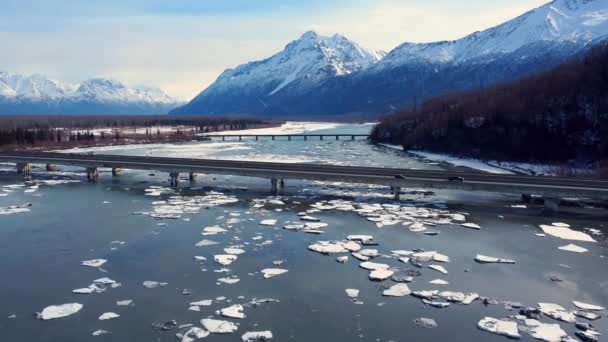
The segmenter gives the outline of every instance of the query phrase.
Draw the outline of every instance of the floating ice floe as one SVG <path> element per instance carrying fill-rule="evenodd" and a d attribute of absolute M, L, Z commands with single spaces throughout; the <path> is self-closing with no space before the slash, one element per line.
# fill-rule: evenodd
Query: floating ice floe
<path fill-rule="evenodd" d="M 205 299 L 207 300 L 203 300 L 195 302 L 192 302 L 188 305 L 195 306 L 211 306 L 213 301 L 210 299 Z"/>
<path fill-rule="evenodd" d="M 121 316 L 117 314 L 112 312 L 106 312 L 99 316 L 98 320 L 107 320 L 117 318 Z"/>
<path fill-rule="evenodd" d="M 450 260 L 448 256 L 439 253 L 435 253 L 433 256 L 433 260 L 437 262 L 441 262 L 446 263 L 450 262 Z"/>
<path fill-rule="evenodd" d="M 351 255 L 355 258 L 361 261 L 367 261 L 371 258 L 360 254 L 356 252 L 353 252 Z"/>
<path fill-rule="evenodd" d="M 263 277 L 266 279 L 274 277 L 288 272 L 289 271 L 285 269 L 273 268 L 269 268 L 267 269 L 263 269 L 261 272 L 263 273 Z"/>
<path fill-rule="evenodd" d="M 444 274 L 447 274 L 448 272 L 443 266 L 439 265 L 428 265 L 428 268 L 432 269 Z"/>
<path fill-rule="evenodd" d="M 435 320 L 431 318 L 427 318 L 422 317 L 414 319 L 414 322 L 415 324 L 425 328 L 436 328 L 437 326 L 437 324 Z"/>
<path fill-rule="evenodd" d="M 169 284 L 165 282 L 151 281 L 145 281 L 141 284 L 145 287 L 151 289 L 160 287 L 164 287 L 168 285 Z"/>
<path fill-rule="evenodd" d="M 45 308 L 41 312 L 37 314 L 37 319 L 47 320 L 61 318 L 69 316 L 75 314 L 83 308 L 83 305 L 79 303 L 69 303 L 65 304 L 57 305 L 52 305 Z"/>
<path fill-rule="evenodd" d="M 564 227 L 551 225 L 540 225 L 540 229 L 541 228 L 545 234 L 551 235 L 566 240 L 571 240 L 589 242 L 597 242 L 590 235 L 583 232 L 573 230 L 568 227 Z"/>
<path fill-rule="evenodd" d="M 538 307 L 541 312 L 546 315 L 554 319 L 569 323 L 574 323 L 576 319 L 574 313 L 565 309 L 561 306 L 557 304 L 549 303 L 538 303 Z"/>
<path fill-rule="evenodd" d="M 231 322 L 223 320 L 209 319 L 201 319 L 201 323 L 205 329 L 211 333 L 218 334 L 227 334 L 232 333 L 238 330 L 237 325 Z"/>
<path fill-rule="evenodd" d="M 244 342 L 267 341 L 272 339 L 273 335 L 271 331 L 257 331 L 253 332 L 247 332 L 241 336 L 243 342 Z"/>
<path fill-rule="evenodd" d="M 368 242 L 373 240 L 373 236 L 369 235 L 351 235 L 347 236 L 347 239 L 353 241 Z"/>
<path fill-rule="evenodd" d="M 129 299 L 125 300 L 122 300 L 116 301 L 116 305 L 119 306 L 130 306 L 133 302 L 133 300 Z"/>
<path fill-rule="evenodd" d="M 437 254 L 435 251 L 426 251 L 424 252 L 416 252 L 412 254 L 411 255 L 412 258 L 419 262 L 425 262 L 433 260 L 434 257 L 436 253 Z"/>
<path fill-rule="evenodd" d="M 227 254 L 235 255 L 239 255 L 245 253 L 245 250 L 241 249 L 242 248 L 230 247 L 226 247 L 228 248 L 224 248 L 224 252 Z"/>
<path fill-rule="evenodd" d="M 575 332 L 575 336 L 576 336 L 583 341 L 588 342 L 595 342 L 599 341 L 599 336 L 601 335 L 598 331 L 589 329 L 591 330 L 586 330 L 582 331 L 580 330 Z"/>
<path fill-rule="evenodd" d="M 468 222 L 469 223 L 464 223 L 460 224 L 461 226 L 472 229 L 479 230 L 482 228 L 477 224 Z"/>
<path fill-rule="evenodd" d="M 357 289 L 345 289 L 346 294 L 351 298 L 357 298 L 359 296 L 359 292 L 361 292 Z"/>
<path fill-rule="evenodd" d="M 436 279 L 434 280 L 433 280 L 429 282 L 430 284 L 439 285 L 447 285 L 450 283 L 446 281 L 441 279 Z"/>
<path fill-rule="evenodd" d="M 339 263 L 344 263 L 348 262 L 349 257 L 347 256 L 341 256 L 336 259 L 336 261 Z"/>
<path fill-rule="evenodd" d="M 231 264 L 235 261 L 236 261 L 238 257 L 236 255 L 232 255 L 228 254 L 226 255 L 216 255 L 214 256 L 214 260 L 218 263 L 224 266 L 227 266 Z"/>
<path fill-rule="evenodd" d="M 200 256 L 195 256 L 193 257 L 195 261 L 203 262 L 207 260 L 206 257 Z"/>
<path fill-rule="evenodd" d="M 376 263 L 367 261 L 359 264 L 359 268 L 360 267 L 367 270 L 387 270 L 391 267 L 389 265 L 380 263 Z"/>
<path fill-rule="evenodd" d="M 588 320 L 596 320 L 602 317 L 598 314 L 593 312 L 583 311 L 575 311 L 574 314 L 575 316 L 587 319 Z"/>
<path fill-rule="evenodd" d="M 418 291 L 414 291 L 412 292 L 412 296 L 423 299 L 431 299 L 436 296 L 439 292 L 440 291 L 434 290 L 422 290 Z"/>
<path fill-rule="evenodd" d="M 192 342 L 198 339 L 204 338 L 211 334 L 207 331 L 201 328 L 197 327 L 191 327 L 188 331 L 184 333 L 181 339 L 181 342 Z"/>
<path fill-rule="evenodd" d="M 315 230 L 323 228 L 328 226 L 328 224 L 327 223 L 317 222 L 306 222 L 304 225 L 305 228 L 311 230 Z"/>
<path fill-rule="evenodd" d="M 509 264 L 513 264 L 517 263 L 513 260 L 493 257 L 477 254 L 475 258 L 475 261 L 479 263 L 485 264 L 486 263 L 499 263 Z"/>
<path fill-rule="evenodd" d="M 359 251 L 358 250 L 358 254 L 371 258 L 377 257 L 379 254 L 378 250 L 374 249 L 363 249 Z"/>
<path fill-rule="evenodd" d="M 93 280 L 93 283 L 96 284 L 108 285 L 111 286 L 119 284 L 114 280 L 111 279 L 107 277 L 103 277 L 105 278 L 101 278 Z"/>
<path fill-rule="evenodd" d="M 353 241 L 347 241 L 342 243 L 342 246 L 346 249 L 351 252 L 356 252 L 360 251 L 362 247 L 357 242 Z"/>
<path fill-rule="evenodd" d="M 263 220 L 258 224 L 268 226 L 272 226 L 276 225 L 277 221 L 278 220 L 272 219 L 265 219 L 267 220 Z"/>
<path fill-rule="evenodd" d="M 100 267 L 106 263 L 108 261 L 105 259 L 94 259 L 90 260 L 82 261 L 81 264 L 82 266 L 97 267 L 95 268 Z"/>
<path fill-rule="evenodd" d="M 308 246 L 308 249 L 322 254 L 328 254 L 343 253 L 348 252 L 348 250 L 344 248 L 342 244 L 340 243 L 334 243 L 326 241 L 319 241 L 319 242 L 312 244 Z"/>
<path fill-rule="evenodd" d="M 321 220 L 318 218 L 314 217 L 306 215 L 307 216 L 302 216 L 301 215 L 300 220 L 304 221 L 313 222 L 318 222 Z"/>
<path fill-rule="evenodd" d="M 76 289 L 72 290 L 72 293 L 79 294 L 91 294 L 99 290 L 102 290 L 93 284 L 89 286 L 90 287 Z"/>
<path fill-rule="evenodd" d="M 427 230 L 427 229 L 423 223 L 417 222 L 412 224 L 411 224 L 408 229 L 412 232 L 423 232 Z"/>
<path fill-rule="evenodd" d="M 195 244 L 196 247 L 201 247 L 215 245 L 219 243 L 211 240 L 204 239 Z"/>
<path fill-rule="evenodd" d="M 102 329 L 99 329 L 97 330 L 93 332 L 92 331 L 92 336 L 99 336 L 107 334 L 110 334 L 110 332 Z"/>
<path fill-rule="evenodd" d="M 450 217 L 453 221 L 462 222 L 466 221 L 466 216 L 462 214 L 456 213 L 454 214 L 450 214 Z"/>
<path fill-rule="evenodd" d="M 215 234 L 227 232 L 227 230 L 218 226 L 213 226 L 209 227 L 205 227 L 203 230 L 202 236 L 203 235 L 215 235 Z"/>
<path fill-rule="evenodd" d="M 411 291 L 407 285 L 403 283 L 398 283 L 400 284 L 396 284 L 385 290 L 382 293 L 383 296 L 401 297 L 412 294 L 411 293 Z"/>
<path fill-rule="evenodd" d="M 572 244 L 571 244 L 563 246 L 557 248 L 564 251 L 566 251 L 578 253 L 584 253 L 589 251 L 588 249 Z"/>
<path fill-rule="evenodd" d="M 31 211 L 29 207 L 32 205 L 26 204 L 28 205 L 18 206 L 0 207 L 0 215 L 10 215 L 22 213 L 26 213 Z"/>
<path fill-rule="evenodd" d="M 578 301 L 573 301 L 573 303 L 577 308 L 585 310 L 594 311 L 601 311 L 606 310 L 606 308 L 598 305 L 590 304 Z"/>
<path fill-rule="evenodd" d="M 241 280 L 238 278 L 222 278 L 218 279 L 218 283 L 219 282 L 232 285 L 237 283 Z"/>
<path fill-rule="evenodd" d="M 218 313 L 226 317 L 239 319 L 243 319 L 246 317 L 242 310 L 244 310 L 243 306 L 239 304 L 235 304 L 235 305 L 230 306 L 219 310 Z"/>
<path fill-rule="evenodd" d="M 479 329 L 488 332 L 495 334 L 506 336 L 510 338 L 520 338 L 519 329 L 518 331 L 517 323 L 512 321 L 506 320 L 501 320 L 494 318 L 489 317 L 485 317 L 479 321 L 477 325 Z"/>
<path fill-rule="evenodd" d="M 372 270 L 369 274 L 369 278 L 372 280 L 381 281 L 385 280 L 391 277 L 394 273 L 395 272 L 391 270 L 379 269 L 375 269 L 377 270 Z"/>
<path fill-rule="evenodd" d="M 446 308 L 450 306 L 450 303 L 446 302 L 435 301 L 426 299 L 422 299 L 422 301 L 424 304 L 432 306 L 438 308 Z"/>
<path fill-rule="evenodd" d="M 390 253 L 396 256 L 409 256 L 415 253 L 413 252 L 415 251 L 403 250 L 394 250 Z"/>
<path fill-rule="evenodd" d="M 559 324 L 550 324 L 542 323 L 535 319 L 525 319 L 524 322 L 526 329 L 522 329 L 522 331 L 529 333 L 533 338 L 544 341 L 551 342 L 560 342 L 568 334 L 563 330 L 562 330 Z"/>

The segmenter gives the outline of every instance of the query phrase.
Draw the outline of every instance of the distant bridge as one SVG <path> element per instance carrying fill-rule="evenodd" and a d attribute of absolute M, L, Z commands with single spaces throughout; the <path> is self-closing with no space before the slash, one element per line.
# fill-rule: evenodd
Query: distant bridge
<path fill-rule="evenodd" d="M 245 138 L 255 138 L 256 141 L 262 138 L 269 138 L 274 141 L 278 138 L 284 138 L 279 140 L 285 140 L 290 141 L 294 138 L 298 138 L 300 140 L 306 141 L 310 138 L 317 138 L 322 141 L 325 137 L 330 139 L 335 137 L 335 140 L 355 140 L 358 138 L 362 140 L 365 139 L 369 139 L 370 135 L 368 134 L 208 134 L 206 135 L 202 135 L 202 137 L 207 138 L 221 138 L 223 142 L 228 138 L 238 138 L 238 141 L 242 141 L 244 137 Z"/>
<path fill-rule="evenodd" d="M 608 199 L 608 180 L 603 180 L 578 177 L 564 177 L 509 175 L 453 171 L 441 171 L 349 166 L 324 165 L 300 163 L 285 163 L 156 157 L 47 153 L 5 152 L 0 154 L 0 162 L 16 163 L 18 173 L 26 175 L 31 172 L 31 164 L 46 164 L 48 170 L 54 169 L 54 165 L 71 165 L 86 168 L 88 179 L 94 182 L 98 177 L 98 167 L 112 168 L 113 175 L 118 175 L 120 169 L 156 170 L 170 173 L 172 186 L 177 186 L 180 181 L 180 173 L 189 173 L 191 181 L 195 181 L 197 173 L 208 174 L 223 174 L 266 178 L 271 180 L 272 191 L 276 192 L 285 179 L 298 179 L 384 185 L 393 189 L 396 198 L 398 198 L 402 187 L 438 188 L 489 191 L 522 194 L 537 194 L 553 198 L 579 196 L 601 199 Z"/>

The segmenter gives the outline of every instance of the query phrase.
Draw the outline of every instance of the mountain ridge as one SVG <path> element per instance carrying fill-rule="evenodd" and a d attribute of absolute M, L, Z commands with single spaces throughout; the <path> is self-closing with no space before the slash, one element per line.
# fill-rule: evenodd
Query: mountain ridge
<path fill-rule="evenodd" d="M 144 86 L 137 86 L 129 87 L 120 81 L 104 78 L 94 78 L 86 80 L 78 84 L 63 83 L 46 77 L 40 74 L 23 75 L 0 71 L 0 114 L 153 114 L 164 114 L 181 103 L 163 92 L 160 88 Z"/>
<path fill-rule="evenodd" d="M 608 37 L 608 0 L 555 0 L 489 29 L 472 33 L 458 40 L 427 43 L 404 43 L 389 52 L 385 57 L 349 73 L 328 75 L 305 87 L 306 73 L 274 93 L 267 83 L 266 92 L 257 90 L 260 86 L 259 77 L 252 88 L 244 81 L 235 88 L 222 88 L 221 77 L 189 103 L 171 112 L 182 114 L 244 114 L 287 117 L 359 114 L 363 116 L 374 116 L 399 109 L 447 92 L 467 90 L 517 78 L 543 71 L 578 55 Z M 239 66 L 255 67 L 268 59 Z M 272 83 L 276 87 L 281 83 Z"/>

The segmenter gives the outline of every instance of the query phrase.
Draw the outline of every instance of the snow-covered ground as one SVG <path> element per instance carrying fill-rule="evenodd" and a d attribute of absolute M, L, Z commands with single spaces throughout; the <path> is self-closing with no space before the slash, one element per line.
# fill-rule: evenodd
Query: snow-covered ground
<path fill-rule="evenodd" d="M 424 151 L 412 150 L 407 150 L 408 153 L 436 162 L 445 162 L 457 166 L 461 166 L 495 174 L 513 174 L 518 173 L 542 175 L 555 175 L 559 169 L 558 165 L 504 161 L 488 160 L 483 160 L 472 158 L 457 157 L 447 154 L 436 153 Z M 401 146 L 388 144 L 379 144 L 386 147 L 400 150 L 404 150 Z"/>

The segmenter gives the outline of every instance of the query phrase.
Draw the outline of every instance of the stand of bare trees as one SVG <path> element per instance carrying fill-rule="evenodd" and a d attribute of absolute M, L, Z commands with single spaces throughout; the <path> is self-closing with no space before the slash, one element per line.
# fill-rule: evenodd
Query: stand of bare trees
<path fill-rule="evenodd" d="M 560 162 L 575 159 L 598 163 L 602 160 L 608 160 L 608 46 L 602 46 L 591 51 L 583 57 L 537 75 L 475 91 L 444 96 L 429 100 L 416 110 L 408 110 L 387 117 L 373 130 L 372 138 L 376 141 L 403 145 L 407 149 L 422 149 L 476 157 L 534 161 L 549 161 Z"/>
<path fill-rule="evenodd" d="M 116 144 L 138 142 L 181 141 L 194 139 L 198 133 L 204 133 L 228 130 L 238 130 L 269 126 L 273 123 L 248 118 L 236 119 L 198 117 L 160 116 L 0 116 L 0 147 L 4 149 L 57 146 L 55 147 L 106 144 Z M 123 133 L 121 129 L 127 127 L 132 131 L 141 132 L 137 134 Z M 158 127 L 174 126 L 173 130 L 161 131 Z M 105 129 L 97 132 L 93 132 L 98 129 Z"/>

